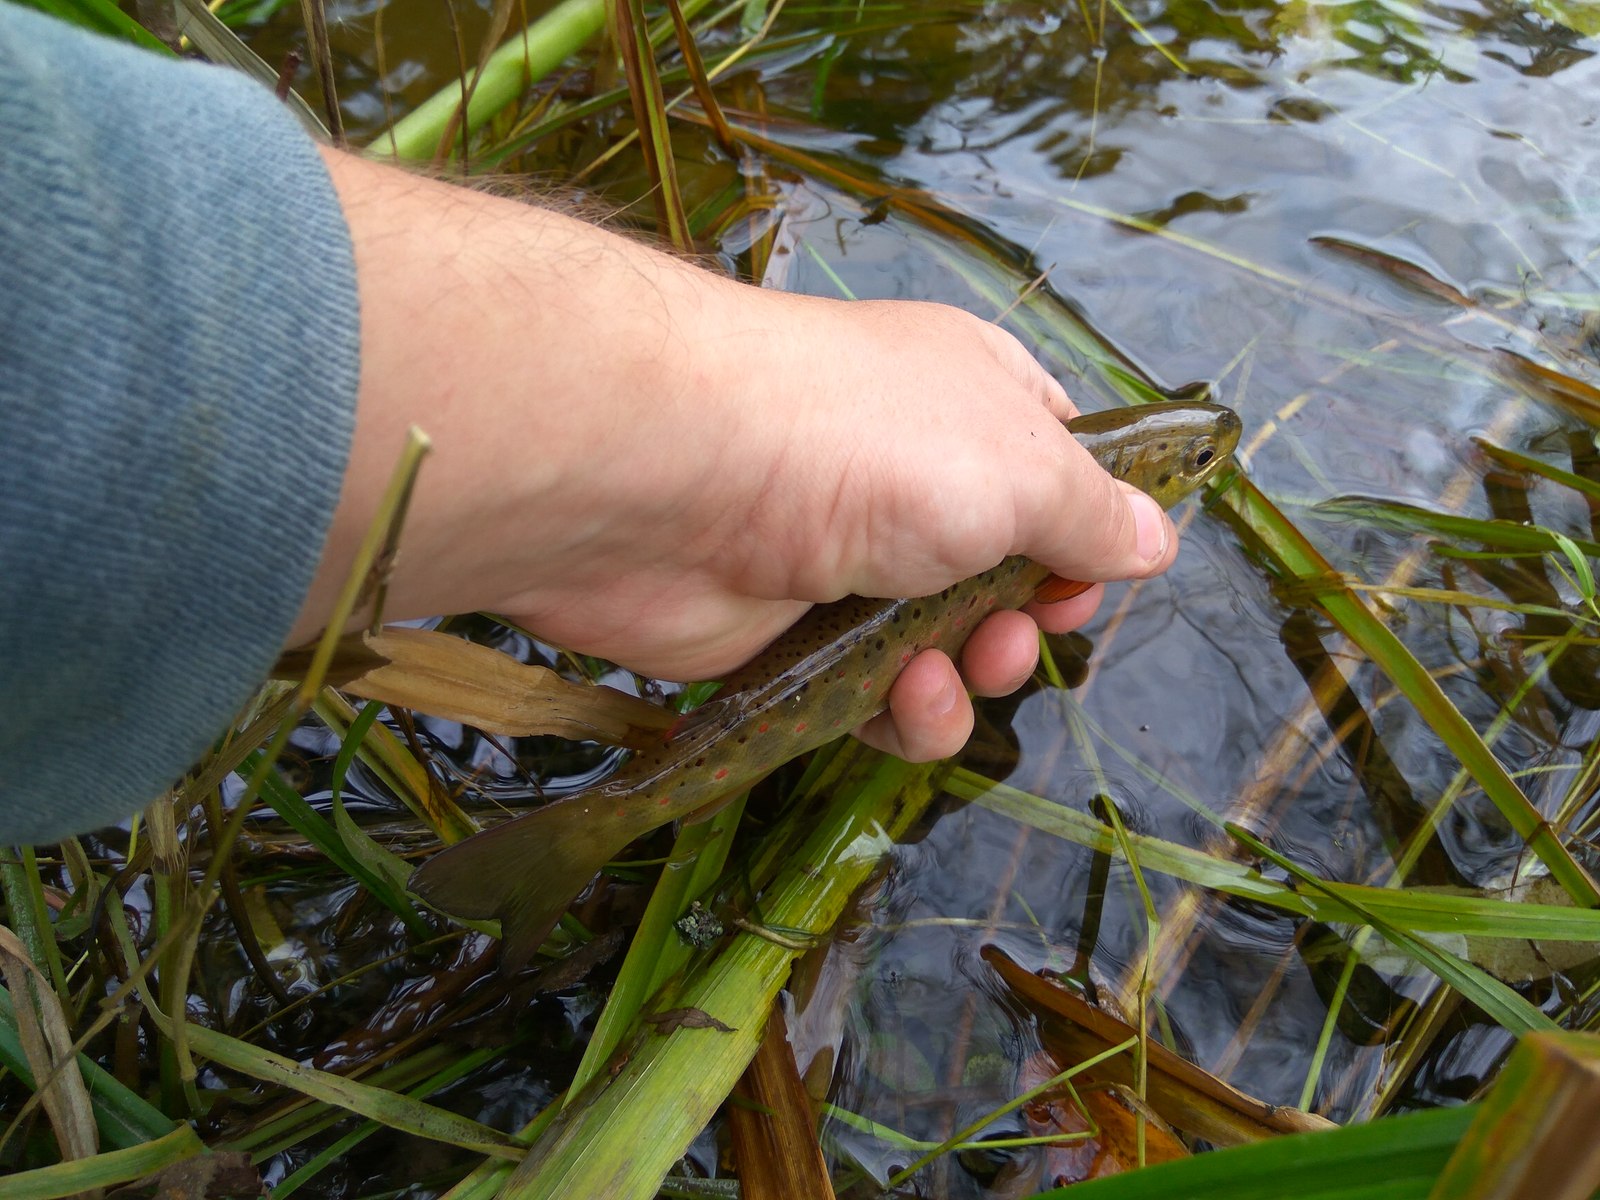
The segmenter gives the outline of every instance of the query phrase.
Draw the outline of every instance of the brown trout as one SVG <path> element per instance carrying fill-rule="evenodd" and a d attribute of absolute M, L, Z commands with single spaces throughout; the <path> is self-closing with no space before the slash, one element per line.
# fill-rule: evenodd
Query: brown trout
<path fill-rule="evenodd" d="M 720 693 L 665 736 L 660 747 L 637 752 L 609 779 L 438 852 L 412 875 L 409 888 L 433 906 L 463 918 L 501 920 L 503 966 L 513 969 L 530 959 L 574 897 L 633 840 L 664 823 L 689 816 L 756 782 L 780 765 L 851 730 L 883 710 L 899 669 L 920 651 L 936 647 L 956 657 L 973 629 L 989 611 L 1025 605 L 1050 577 L 1048 570 L 1025 558 L 1012 556 L 991 570 L 932 596 L 898 600 L 852 597 L 812 608 L 795 626 L 724 683 Z M 1079 416 L 1067 425 L 1104 468 L 1170 507 L 1215 474 L 1231 456 L 1240 435 L 1240 420 L 1231 410 L 1213 405 L 1178 401 Z"/>

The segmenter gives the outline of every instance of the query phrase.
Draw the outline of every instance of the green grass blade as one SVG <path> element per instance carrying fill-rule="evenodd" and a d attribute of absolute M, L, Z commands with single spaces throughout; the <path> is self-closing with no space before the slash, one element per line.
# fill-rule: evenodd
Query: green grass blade
<path fill-rule="evenodd" d="M 435 787 L 424 764 L 383 724 L 375 722 L 359 740 L 355 755 L 408 809 L 450 844 L 478 832 L 477 825 L 444 789 Z M 337 691 L 324 687 L 313 706 L 316 714 L 343 743 L 358 712 Z"/>
<path fill-rule="evenodd" d="M 272 1200 L 284 1200 L 303 1187 L 353 1148 L 385 1127 L 375 1120 L 368 1120 L 321 1149 L 272 1189 Z M 502 1055 L 506 1047 L 497 1045 L 485 1047 L 461 1057 L 406 1091 L 405 1095 L 419 1100 L 468 1075 Z"/>
<path fill-rule="evenodd" d="M 45 972 L 53 989 L 64 998 L 67 994 L 65 975 L 38 868 L 35 849 L 29 845 L 14 848 L 14 856 L 0 851 L 0 894 L 4 899 L 10 927 L 20 940 L 30 959 Z"/>
<path fill-rule="evenodd" d="M 487 59 L 474 87 L 459 134 L 466 137 L 517 98 L 527 84 L 541 80 L 570 55 L 595 38 L 605 25 L 606 0 L 565 0 L 523 29 L 517 31 Z M 410 160 L 433 159 L 461 104 L 461 88 L 454 81 L 395 123 L 371 148 L 373 152 Z"/>
<path fill-rule="evenodd" d="M 1561 550 L 1560 536 L 1537 526 L 1524 525 L 1513 521 L 1473 518 L 1444 513 L 1394 501 L 1347 497 L 1320 502 L 1310 510 L 1317 514 L 1356 518 L 1366 523 L 1385 526 L 1407 532 L 1429 534 L 1452 542 L 1472 541 L 1491 549 L 1517 554 L 1542 554 Z M 1590 556 L 1600 557 L 1600 542 L 1574 541 L 1574 545 Z"/>
<path fill-rule="evenodd" d="M 6 1200 L 61 1200 L 90 1193 L 94 1190 L 129 1183 L 186 1158 L 205 1153 L 205 1148 L 189 1126 L 181 1126 L 142 1144 L 8 1176 L 1 1190 Z"/>
<path fill-rule="evenodd" d="M 661 230 L 672 246 L 685 253 L 693 253 L 693 241 L 679 185 L 664 94 L 649 35 L 643 0 L 617 0 L 614 9 L 618 47 L 622 57 L 641 146 L 654 188 Z"/>
<path fill-rule="evenodd" d="M 1042 1193 L 1035 1200 L 1247 1200 L 1423 1200 L 1476 1113 L 1472 1106 L 1408 1114 L 1327 1132 L 1292 1135 L 1210 1153 Z"/>
<path fill-rule="evenodd" d="M 432 931 L 402 890 L 382 874 L 369 866 L 349 850 L 334 824 L 330 823 L 275 773 L 269 772 L 262 777 L 260 797 L 288 824 L 318 848 L 334 865 L 366 887 L 372 895 L 399 917 L 414 936 L 424 940 L 432 935 Z M 248 779 L 258 767 L 259 753 L 246 757 L 239 773 Z"/>
<path fill-rule="evenodd" d="M 522 1149 L 514 1140 L 488 1126 L 401 1094 L 309 1067 L 203 1026 L 188 1024 L 188 1035 L 191 1051 L 231 1070 L 377 1121 L 391 1129 L 500 1158 L 516 1160 L 522 1156 Z"/>
<path fill-rule="evenodd" d="M 468 136 L 517 99 L 528 85 L 539 81 L 595 38 L 605 26 L 607 0 L 564 0 L 525 28 L 516 31 L 486 60 L 472 90 L 459 136 Z M 371 145 L 371 152 L 411 160 L 428 160 L 441 150 L 440 143 L 459 113 L 463 89 L 453 81 L 397 122 Z M 706 7 L 710 0 L 687 0 L 682 6 L 684 16 L 690 19 Z"/>
<path fill-rule="evenodd" d="M 1481 437 L 1471 439 L 1485 455 L 1501 464 L 1522 472 L 1538 476 L 1592 499 L 1600 499 L 1600 484 L 1575 473 L 1555 467 L 1537 458 L 1519 453 L 1494 444 Z"/>

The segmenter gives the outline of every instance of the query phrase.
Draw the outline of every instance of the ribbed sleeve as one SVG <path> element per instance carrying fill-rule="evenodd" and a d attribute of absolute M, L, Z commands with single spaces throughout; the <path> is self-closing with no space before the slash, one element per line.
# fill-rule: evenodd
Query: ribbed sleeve
<path fill-rule="evenodd" d="M 45 841 L 122 818 L 167 788 L 225 726 L 269 668 L 309 586 L 337 498 L 353 422 L 360 338 L 350 236 L 315 145 L 269 93 L 226 69 L 167 61 L 0 2 L 0 843 Z"/>

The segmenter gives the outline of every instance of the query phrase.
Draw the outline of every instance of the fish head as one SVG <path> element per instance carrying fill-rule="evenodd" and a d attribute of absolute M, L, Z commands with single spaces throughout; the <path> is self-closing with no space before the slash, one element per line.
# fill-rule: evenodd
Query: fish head
<path fill-rule="evenodd" d="M 1214 477 L 1231 460 L 1243 427 L 1237 414 L 1224 406 L 1200 402 L 1180 401 L 1127 407 L 1081 416 L 1068 422 L 1068 428 L 1108 472 L 1151 495 L 1164 508 L 1169 508 Z"/>

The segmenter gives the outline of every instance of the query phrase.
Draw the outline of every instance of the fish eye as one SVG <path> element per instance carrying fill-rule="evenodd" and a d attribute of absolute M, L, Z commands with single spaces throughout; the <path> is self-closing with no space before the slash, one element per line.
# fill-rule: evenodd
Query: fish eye
<path fill-rule="evenodd" d="M 1214 451 L 1210 448 L 1204 448 L 1195 456 L 1194 465 L 1198 468 L 1206 466 L 1215 456 Z"/>

